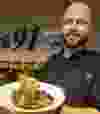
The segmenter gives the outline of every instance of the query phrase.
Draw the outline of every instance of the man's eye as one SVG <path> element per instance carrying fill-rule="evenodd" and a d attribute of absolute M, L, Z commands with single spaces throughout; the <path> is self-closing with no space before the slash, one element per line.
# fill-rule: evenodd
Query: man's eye
<path fill-rule="evenodd" d="M 84 20 L 79 20 L 78 19 L 77 24 L 88 24 L 88 22 Z"/>
<path fill-rule="evenodd" d="M 71 19 L 66 19 L 68 20 L 64 21 L 64 25 L 68 24 L 72 24 L 73 22 L 73 20 Z"/>

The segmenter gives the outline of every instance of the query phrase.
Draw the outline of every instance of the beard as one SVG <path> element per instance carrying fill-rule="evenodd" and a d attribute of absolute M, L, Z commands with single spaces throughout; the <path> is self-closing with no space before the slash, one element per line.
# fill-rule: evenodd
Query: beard
<path fill-rule="evenodd" d="M 79 34 L 75 34 L 77 33 L 69 35 L 64 36 L 64 43 L 65 47 L 70 48 L 74 48 L 85 47 L 85 45 L 88 41 L 88 36 L 87 35 L 83 36 L 82 36 Z"/>

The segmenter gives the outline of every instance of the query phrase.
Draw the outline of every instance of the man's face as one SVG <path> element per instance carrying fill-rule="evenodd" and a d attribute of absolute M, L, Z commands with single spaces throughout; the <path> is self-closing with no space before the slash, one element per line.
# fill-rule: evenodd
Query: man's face
<path fill-rule="evenodd" d="M 88 42 L 86 41 L 88 41 L 88 36 L 90 24 L 91 23 L 90 20 L 90 10 L 87 5 L 86 5 L 82 3 L 73 3 L 69 8 L 65 10 L 64 17 L 64 25 L 62 29 L 63 33 L 64 31 L 65 46 L 69 48 L 78 47 L 80 46 L 78 45 L 84 41 Z"/>

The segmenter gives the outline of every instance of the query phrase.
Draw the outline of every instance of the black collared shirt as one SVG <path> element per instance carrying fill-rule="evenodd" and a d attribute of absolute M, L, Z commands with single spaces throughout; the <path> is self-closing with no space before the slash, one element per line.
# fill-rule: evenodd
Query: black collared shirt
<path fill-rule="evenodd" d="M 99 69 L 100 65 L 100 53 L 95 50 L 83 49 L 75 52 L 70 58 L 66 58 L 62 55 L 58 55 L 57 57 L 50 61 L 49 60 L 48 69 L 48 80 L 53 80 L 51 81 L 57 84 L 62 86 L 65 90 L 65 95 L 68 96 L 94 96 L 95 100 L 97 98 L 95 97 L 97 92 L 96 91 L 94 85 L 96 85 L 96 80 L 94 80 L 100 73 Z M 87 73 L 91 75 L 90 78 L 87 75 Z M 100 95 L 99 93 L 98 91 L 98 95 Z"/>

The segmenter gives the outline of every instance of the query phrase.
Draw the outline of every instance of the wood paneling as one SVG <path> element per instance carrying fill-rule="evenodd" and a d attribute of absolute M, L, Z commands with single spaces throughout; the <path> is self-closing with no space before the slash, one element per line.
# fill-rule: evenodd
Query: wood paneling
<path fill-rule="evenodd" d="M 0 1 L 0 15 L 5 15 L 7 16 L 12 15 L 17 16 L 15 15 L 20 16 L 33 16 L 31 15 L 38 16 L 36 15 L 41 16 L 57 16 L 62 15 L 64 5 L 64 1 L 62 0 L 8 0 L 10 1 L 6 0 L 2 0 L 4 1 Z"/>

